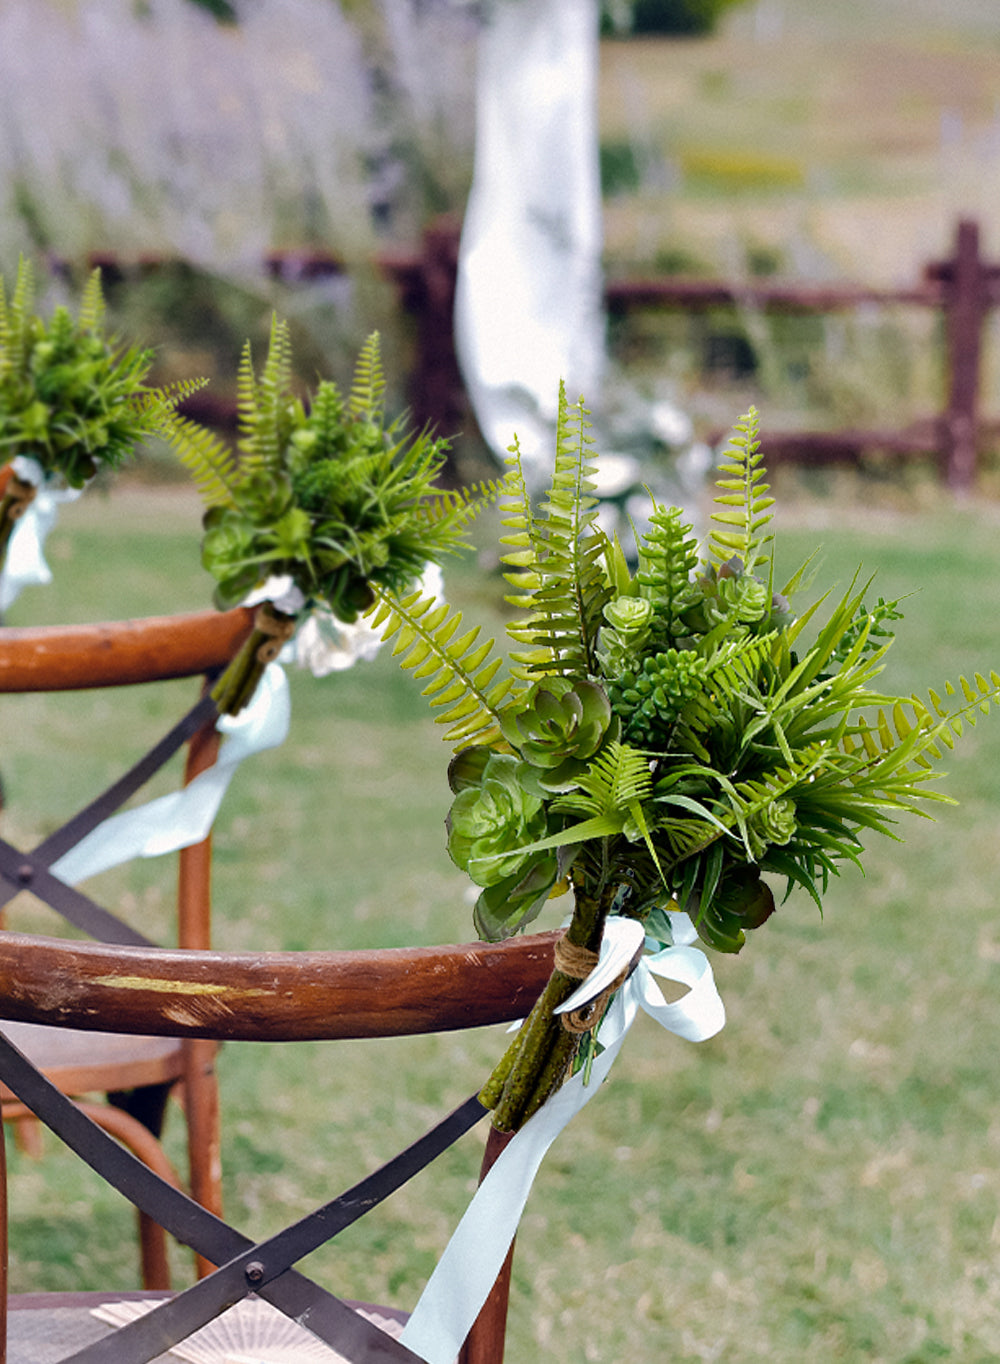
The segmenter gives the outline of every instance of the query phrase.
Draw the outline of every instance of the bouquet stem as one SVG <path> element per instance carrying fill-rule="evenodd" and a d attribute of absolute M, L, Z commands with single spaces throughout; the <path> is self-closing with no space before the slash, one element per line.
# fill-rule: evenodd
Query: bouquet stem
<path fill-rule="evenodd" d="M 17 522 L 35 498 L 37 490 L 32 483 L 14 474 L 10 474 L 0 496 L 0 568 L 4 564 L 10 539 Z"/>
<path fill-rule="evenodd" d="M 480 1093 L 481 1103 L 494 1110 L 492 1124 L 500 1132 L 517 1131 L 563 1083 L 573 1063 L 583 1034 L 599 1023 L 602 1011 L 599 1001 L 571 1015 L 557 1016 L 554 1011 L 569 997 L 596 964 L 611 896 L 593 897 L 577 889 L 573 916 L 564 936 L 556 945 L 556 964 L 546 986 L 527 1019 Z"/>
<path fill-rule="evenodd" d="M 263 602 L 257 608 L 252 631 L 211 692 L 221 714 L 236 715 L 247 705 L 254 693 L 267 664 L 275 660 L 295 629 L 296 617 L 280 611 L 270 602 Z"/>

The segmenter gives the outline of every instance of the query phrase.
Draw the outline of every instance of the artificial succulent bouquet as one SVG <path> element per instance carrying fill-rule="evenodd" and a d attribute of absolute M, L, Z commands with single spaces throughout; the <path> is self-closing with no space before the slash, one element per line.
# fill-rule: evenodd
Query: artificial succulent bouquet
<path fill-rule="evenodd" d="M 372 619 L 424 688 L 457 750 L 450 764 L 449 853 L 480 889 L 474 918 L 481 937 L 501 940 L 533 922 L 550 896 L 571 888 L 574 908 L 548 986 L 481 1094 L 499 1130 L 517 1129 L 598 1045 L 595 1035 L 608 995 L 565 1023 L 555 1012 L 596 962 L 606 919 L 613 913 L 642 921 L 648 942 L 671 944 L 670 910 L 686 911 L 706 944 L 733 953 L 776 909 L 770 877 L 787 893 L 801 886 L 820 907 L 829 880 L 844 862 L 861 863 L 868 833 L 890 834 L 897 815 L 946 798 L 931 785 L 932 761 L 1000 697 L 1000 674 L 977 675 L 922 698 L 890 695 L 878 687 L 899 603 L 866 604 L 872 583 L 855 581 L 843 596 L 797 604 L 808 578 L 807 564 L 782 585 L 775 582 L 769 494 L 753 409 L 738 423 L 722 461 L 707 545 L 701 550 L 678 508 L 654 506 L 635 566 L 598 525 L 586 410 L 562 394 L 552 488 L 539 510 L 530 505 L 516 444 L 501 505 L 503 557 L 518 616 L 506 629 L 513 647 L 509 662 L 448 606 L 415 592 L 399 600 L 378 586 Z"/>
<path fill-rule="evenodd" d="M 0 463 L 15 462 L 0 496 L 0 566 L 17 520 L 29 506 L 41 484 L 57 488 L 81 489 L 102 469 L 118 469 L 144 438 L 163 431 L 175 406 L 202 384 L 194 380 L 165 389 L 146 384 L 155 356 L 151 350 L 122 344 L 105 333 L 105 307 L 99 270 L 89 276 L 76 319 L 65 306 L 56 307 L 48 321 L 34 313 L 34 275 L 29 262 L 22 257 L 10 299 L 0 278 Z"/>
<path fill-rule="evenodd" d="M 287 322 L 273 319 L 267 358 L 258 375 L 248 342 L 238 370 L 239 436 L 236 447 L 183 416 L 172 418 L 170 442 L 195 479 L 205 503 L 202 563 L 216 580 L 215 603 L 222 610 L 261 595 L 252 633 L 213 691 L 221 713 L 237 714 L 251 698 L 264 668 L 310 613 L 320 612 L 348 626 L 375 601 L 375 591 L 404 592 L 445 555 L 464 548 L 467 525 L 496 492 L 496 484 L 455 491 L 439 486 L 449 444 L 425 431 L 411 431 L 404 415 L 390 421 L 385 413 L 385 380 L 378 333 L 371 334 L 362 347 L 346 394 L 333 380 L 321 380 L 311 394 L 297 395 L 293 386 L 291 341 Z"/>

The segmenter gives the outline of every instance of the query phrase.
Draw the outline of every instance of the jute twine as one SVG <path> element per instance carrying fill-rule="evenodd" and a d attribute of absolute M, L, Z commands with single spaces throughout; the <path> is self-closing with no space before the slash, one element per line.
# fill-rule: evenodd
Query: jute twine
<path fill-rule="evenodd" d="M 35 485 L 14 475 L 9 479 L 5 492 L 5 496 L 7 503 L 7 516 L 10 521 L 16 521 L 21 518 L 35 498 L 37 493 Z"/>
<path fill-rule="evenodd" d="M 260 664 L 267 664 L 276 660 L 284 646 L 294 633 L 296 622 L 294 617 L 276 614 L 271 611 L 266 611 L 262 605 L 255 614 L 254 630 L 268 637 L 259 645 L 255 657 Z"/>
<path fill-rule="evenodd" d="M 558 1016 L 563 1028 L 569 1032 L 581 1034 L 593 1031 L 601 1020 L 608 1002 L 613 994 L 627 978 L 628 970 L 624 969 L 601 993 L 578 1008 Z M 576 980 L 585 980 L 599 963 L 599 953 L 572 943 L 565 936 L 556 942 L 554 952 L 554 965 L 561 974 Z"/>

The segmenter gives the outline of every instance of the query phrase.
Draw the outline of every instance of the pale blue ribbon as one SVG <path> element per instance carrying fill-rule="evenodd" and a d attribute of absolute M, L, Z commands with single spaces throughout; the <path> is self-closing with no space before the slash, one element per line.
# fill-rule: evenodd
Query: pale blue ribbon
<path fill-rule="evenodd" d="M 201 842 L 210 832 L 217 810 L 238 766 L 249 756 L 283 744 L 289 730 L 290 706 L 288 682 L 282 667 L 273 663 L 267 666 L 250 703 L 236 716 L 221 716 L 216 725 L 224 737 L 217 761 L 180 790 L 111 816 L 51 866 L 52 873 L 71 885 L 136 857 L 155 857 Z"/>
<path fill-rule="evenodd" d="M 549 1147 L 568 1122 L 589 1102 L 612 1067 L 627 1033 L 641 1009 L 666 1029 L 691 1041 L 707 1040 L 724 1027 L 725 1013 L 707 957 L 691 945 L 696 935 L 687 914 L 670 914 L 676 945 L 642 956 L 633 972 L 616 993 L 597 1034 L 604 1049 L 595 1059 L 586 1083 L 582 1070 L 568 1080 L 514 1136 L 485 1177 L 444 1252 L 401 1336 L 403 1343 L 430 1364 L 453 1364 L 502 1266 L 517 1229 L 534 1177 Z M 597 968 L 559 1011 L 574 1009 L 597 995 L 629 965 L 645 939 L 642 926 L 632 919 L 609 918 Z M 687 995 L 669 1004 L 655 982 L 656 976 L 689 986 Z"/>

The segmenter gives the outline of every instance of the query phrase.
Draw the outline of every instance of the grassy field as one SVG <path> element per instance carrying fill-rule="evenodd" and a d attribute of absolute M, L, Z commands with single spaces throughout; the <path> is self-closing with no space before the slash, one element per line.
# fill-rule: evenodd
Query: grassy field
<path fill-rule="evenodd" d="M 905 828 L 906 844 L 873 848 L 867 879 L 851 873 L 832 888 L 823 920 L 803 897 L 793 897 L 737 958 L 714 958 L 729 1020 L 716 1040 L 694 1047 L 639 1021 L 604 1091 L 552 1149 L 527 1208 L 516 1260 L 510 1363 L 621 1364 L 639 1358 L 826 1364 L 827 1360 L 980 1364 L 1000 1356 L 1000 1127 L 995 1039 L 1000 1027 L 1000 925 L 996 904 L 1000 727 L 983 721 L 950 761 L 949 789 L 962 805 Z M 462 940 L 472 935 L 466 883 L 444 853 L 445 750 L 411 681 L 385 658 L 323 681 L 293 674 L 293 729 L 287 745 L 241 770 L 217 822 L 216 942 L 223 947 L 353 947 Z M 274 1047 L 228 1045 L 222 1055 L 227 1213 L 238 1226 L 262 1234 L 357 1178 L 476 1087 L 503 1046 L 498 1030 L 395 1042 Z M 921 584 L 891 658 L 891 685 L 905 691 L 1000 662 L 1000 587 L 992 571 L 998 522 L 990 509 L 907 510 L 803 499 L 790 487 L 778 539 L 788 571 L 823 542 L 824 577 L 846 585 L 859 562 L 890 598 Z M 56 584 L 21 598 L 10 623 L 110 617 L 204 606 L 210 588 L 196 561 L 197 508 L 190 496 L 122 491 L 70 507 L 50 544 Z M 42 835 L 160 732 L 185 703 L 190 689 L 172 683 L 163 695 L 4 699 L 5 833 L 20 842 Z M 16 1288 L 129 1286 L 135 1281 L 130 1220 L 50 1139 L 44 1163 L 13 1157 L 12 1277 Z M 473 1187 L 479 1145 L 469 1139 L 309 1266 L 338 1292 L 411 1306 Z M 157 933 L 169 934 L 170 869 L 147 863 L 101 877 L 99 894 Z M 448 574 L 449 596 L 501 628 L 497 581 L 472 565 Z M 46 925 L 28 904 L 17 909 L 14 924 Z M 175 1115 L 168 1134 L 179 1162 L 181 1126 Z"/>
<path fill-rule="evenodd" d="M 793 273 L 846 275 L 878 283 L 910 283 L 926 259 L 948 246 L 954 218 L 961 213 L 979 215 L 995 248 L 995 189 L 999 166 L 996 58 L 1000 35 L 994 8 L 981 0 L 911 5 L 892 0 L 856 0 L 830 7 L 811 0 L 766 0 L 734 9 L 717 35 L 692 40 L 604 42 L 601 57 L 601 136 L 606 143 L 630 142 L 639 157 L 639 194 L 610 201 L 605 218 L 611 257 L 647 258 L 661 248 L 683 249 L 709 266 L 731 270 L 748 247 L 767 248 Z"/>
<path fill-rule="evenodd" d="M 997 58 L 1000 31 L 994 7 L 976 0 L 951 5 L 869 0 L 822 6 L 814 0 L 762 0 L 733 9 L 718 35 L 689 41 L 605 41 L 601 54 L 600 114 L 606 188 L 604 219 L 607 261 L 611 272 L 682 271 L 740 281 L 766 274 L 807 281 L 855 281 L 882 288 L 916 284 L 928 262 L 949 256 L 959 216 L 978 218 L 987 254 L 1000 250 L 995 209 L 1000 172 Z M 611 334 L 622 382 L 676 398 L 703 431 L 726 426 L 733 408 L 755 400 L 771 429 L 899 428 L 941 410 L 943 373 L 939 319 L 921 309 L 861 308 L 830 316 L 780 317 L 743 305 L 698 316 L 643 313 Z M 1000 350 L 995 313 L 988 322 L 982 397 L 984 412 L 995 412 Z M 741 372 L 734 362 L 748 357 L 755 367 Z"/>

